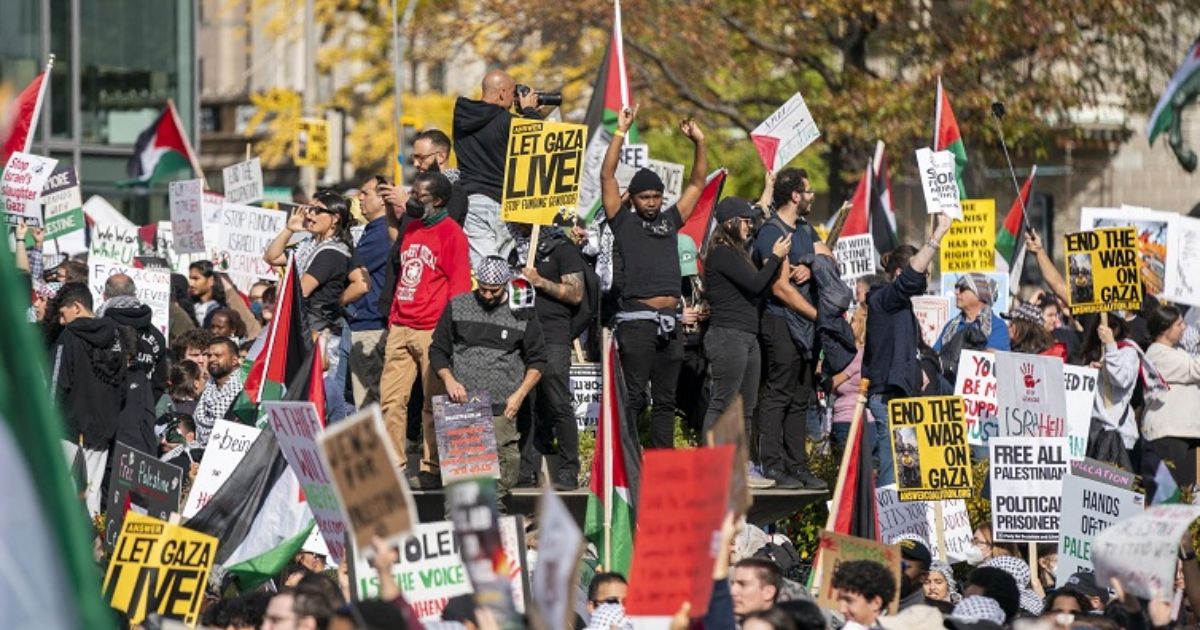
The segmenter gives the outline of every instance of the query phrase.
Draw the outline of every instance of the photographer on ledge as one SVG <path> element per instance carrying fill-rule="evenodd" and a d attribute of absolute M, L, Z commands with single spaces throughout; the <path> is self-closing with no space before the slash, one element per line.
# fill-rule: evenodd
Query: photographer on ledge
<path fill-rule="evenodd" d="M 549 93 L 543 94 L 522 86 L 520 91 L 511 76 L 500 70 L 492 70 L 486 74 L 482 82 L 482 99 L 477 101 L 462 97 L 456 100 L 453 121 L 453 136 L 460 172 L 459 185 L 468 196 L 468 212 L 463 226 L 468 240 L 472 265 L 488 255 L 507 256 L 514 246 L 513 239 L 500 218 L 503 182 L 512 108 L 515 102 L 521 117 L 541 120 L 539 105 L 561 102 L 561 96 Z"/>

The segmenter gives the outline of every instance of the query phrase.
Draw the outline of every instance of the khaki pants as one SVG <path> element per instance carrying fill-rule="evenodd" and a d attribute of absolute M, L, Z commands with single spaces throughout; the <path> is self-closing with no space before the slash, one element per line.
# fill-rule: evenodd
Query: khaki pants
<path fill-rule="evenodd" d="M 361 409 L 380 400 L 380 382 L 385 356 L 383 341 L 385 330 L 351 331 L 351 348 L 349 365 L 356 408 Z"/>
<path fill-rule="evenodd" d="M 500 473 L 500 477 L 497 481 L 497 497 L 502 498 L 508 495 L 511 489 L 518 481 L 521 461 L 519 445 L 520 435 L 517 428 L 516 420 L 500 415 L 494 415 L 493 419 Z"/>
<path fill-rule="evenodd" d="M 397 453 L 398 461 L 393 463 L 400 468 L 407 465 L 406 439 L 408 422 L 407 409 L 413 382 L 420 374 L 424 395 L 422 414 L 423 452 L 420 470 L 433 473 L 439 473 L 439 464 L 435 430 L 432 413 L 432 398 L 445 392 L 440 380 L 430 369 L 428 353 L 433 331 L 423 331 L 394 325 L 388 332 L 385 350 L 385 359 L 380 382 L 380 400 L 387 430 Z"/>

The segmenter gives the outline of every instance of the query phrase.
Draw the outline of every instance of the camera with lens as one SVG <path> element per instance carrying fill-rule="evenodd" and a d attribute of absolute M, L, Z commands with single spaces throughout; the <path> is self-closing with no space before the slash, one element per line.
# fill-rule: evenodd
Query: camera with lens
<path fill-rule="evenodd" d="M 561 92 L 537 91 L 526 85 L 517 84 L 516 91 L 519 96 L 523 97 L 531 92 L 535 93 L 538 99 L 537 103 L 539 107 L 544 106 L 561 106 L 563 101 Z"/>

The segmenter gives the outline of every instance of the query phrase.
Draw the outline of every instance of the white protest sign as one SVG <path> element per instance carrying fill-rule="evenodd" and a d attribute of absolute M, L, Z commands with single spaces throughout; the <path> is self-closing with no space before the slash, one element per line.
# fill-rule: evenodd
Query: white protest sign
<path fill-rule="evenodd" d="M 995 356 L 995 372 L 997 380 L 997 419 L 999 427 L 999 434 L 1003 436 L 1066 437 L 1066 401 L 1064 388 L 1063 361 L 1055 357 L 996 351 Z"/>
<path fill-rule="evenodd" d="M 819 137 L 820 133 L 801 94 L 797 92 L 781 107 L 751 132 L 751 138 L 767 170 L 777 173 L 788 164 L 791 160 Z"/>
<path fill-rule="evenodd" d="M 260 161 L 257 157 L 248 161 L 235 164 L 224 168 L 223 173 L 224 196 L 227 203 L 244 205 L 258 202 L 264 200 L 264 188 L 263 175 Z"/>
<path fill-rule="evenodd" d="M 999 434 L 996 417 L 997 409 L 997 385 L 993 362 L 993 357 L 991 353 L 968 350 L 962 350 L 959 360 L 954 393 L 963 398 L 964 414 L 968 428 L 969 444 L 973 446 L 986 446 L 989 440 Z"/>
<path fill-rule="evenodd" d="M 110 223 L 94 225 L 92 231 L 92 239 L 89 253 L 89 257 L 99 257 L 129 265 L 133 265 L 133 259 L 140 254 L 141 244 L 136 226 Z"/>
<path fill-rule="evenodd" d="M 682 164 L 650 159 L 646 163 L 646 168 L 656 173 L 664 181 L 664 190 L 662 208 L 668 208 L 676 203 L 681 196 L 685 170 Z"/>
<path fill-rule="evenodd" d="M 948 321 L 952 303 L 949 297 L 937 295 L 920 295 L 911 298 L 912 308 L 917 320 L 922 338 L 927 345 L 932 347 Z"/>
<path fill-rule="evenodd" d="M 874 272 L 875 266 L 874 262 L 875 252 L 872 235 L 868 233 L 856 235 L 840 237 L 834 247 L 834 256 L 838 265 L 840 278 L 853 288 L 856 279 Z"/>
<path fill-rule="evenodd" d="M 1081 459 L 1085 456 L 1094 402 L 1097 390 L 1098 372 L 1097 368 L 1071 365 L 1064 365 L 1063 370 L 1066 404 L 1066 413 L 1067 435 L 1070 447 L 1070 456 L 1072 460 Z"/>
<path fill-rule="evenodd" d="M 198 471 L 181 514 L 186 519 L 191 517 L 207 504 L 244 457 L 261 432 L 258 428 L 219 418 L 214 424 Z"/>
<path fill-rule="evenodd" d="M 598 425 L 602 390 L 601 364 L 597 363 L 573 363 L 570 368 L 569 375 L 569 380 L 575 416 L 579 431 L 590 430 L 595 430 Z"/>
<path fill-rule="evenodd" d="M 935 557 L 945 562 L 952 563 L 967 560 L 966 549 L 971 546 L 973 533 L 965 500 L 942 500 L 942 524 L 947 558 L 942 557 L 936 540 L 937 530 L 935 501 L 900 501 L 895 483 L 875 489 L 882 542 L 894 543 L 901 535 L 914 534 L 924 539 Z"/>
<path fill-rule="evenodd" d="M 572 515 L 562 500 L 553 490 L 548 488 L 543 491 L 538 514 L 539 535 L 537 561 L 531 576 L 531 591 L 537 607 L 537 613 L 546 628 L 561 627 L 570 627 L 573 616 L 573 606 L 579 559 L 584 546 L 583 536 Z"/>
<path fill-rule="evenodd" d="M 1157 597 L 1167 599 L 1173 595 L 1180 543 L 1183 534 L 1200 513 L 1200 506 L 1171 504 L 1149 506 L 1144 512 L 1121 520 L 1106 529 L 1095 538 L 1091 551 L 1097 584 L 1108 584 L 1113 576 L 1119 579 L 1126 592 L 1141 598 Z"/>
<path fill-rule="evenodd" d="M 86 226 L 82 205 L 81 191 L 76 171 L 70 164 L 60 164 L 47 181 L 43 190 L 42 200 L 45 206 L 44 237 L 45 241 L 51 241 L 71 233 L 84 230 Z"/>
<path fill-rule="evenodd" d="M 930 148 L 922 148 L 915 151 L 928 214 L 946 214 L 957 220 L 963 220 L 963 210 L 957 185 L 954 156 L 950 151 L 933 152 Z"/>
<path fill-rule="evenodd" d="M 990 462 L 989 474 L 992 508 L 992 524 L 995 542 L 1057 542 L 1059 538 L 1063 479 L 1066 475 L 1068 460 L 1067 437 L 1030 439 L 1026 437 L 994 437 L 989 440 Z"/>
<path fill-rule="evenodd" d="M 1063 513 L 1056 571 L 1056 583 L 1065 585 L 1071 575 L 1078 572 L 1093 572 L 1091 553 L 1094 537 L 1118 521 L 1144 511 L 1144 496 L 1133 489 L 1134 475 L 1094 460 L 1071 461 L 1070 470 L 1063 483 Z"/>
<path fill-rule="evenodd" d="M 154 325 L 165 336 L 169 336 L 170 272 L 166 269 L 137 268 L 92 254 L 88 259 L 88 284 L 93 296 L 94 303 L 98 306 L 103 302 L 104 286 L 109 277 L 119 274 L 128 275 L 135 285 L 137 299 L 151 309 L 151 318 Z"/>
<path fill-rule="evenodd" d="M 3 171 L 3 181 L 0 187 L 0 195 L 4 200 L 4 210 L 8 224 L 14 224 L 23 219 L 28 226 L 42 226 L 41 201 L 42 192 L 58 161 L 54 159 L 33 155 L 17 151 L 12 153 Z"/>
<path fill-rule="evenodd" d="M 221 219 L 214 260 L 217 269 L 228 273 L 235 286 L 242 292 L 248 292 L 253 283 L 260 279 L 278 279 L 273 268 L 263 260 L 263 256 L 274 237 L 286 226 L 287 216 L 285 212 L 229 203 L 222 205 Z"/>
<path fill-rule="evenodd" d="M 1182 216 L 1172 216 L 1167 238 L 1165 286 L 1163 298 L 1170 301 L 1195 306 L 1200 305 L 1200 219 Z"/>
<path fill-rule="evenodd" d="M 188 180 L 169 182 L 169 201 L 174 253 L 179 254 L 205 253 L 203 202 L 203 179 Z"/>
<path fill-rule="evenodd" d="M 649 148 L 647 144 L 638 144 L 624 143 L 620 156 L 620 162 L 632 168 L 637 169 L 645 168 L 648 166 L 649 154 Z"/>
<path fill-rule="evenodd" d="M 272 401 L 263 403 L 270 427 L 275 432 L 281 451 L 303 488 L 308 505 L 314 516 L 332 558 L 339 564 L 344 561 L 346 551 L 345 546 L 347 528 L 329 475 L 322 462 L 316 440 L 317 435 L 323 430 L 322 421 L 314 404 L 308 401 L 298 402 Z"/>

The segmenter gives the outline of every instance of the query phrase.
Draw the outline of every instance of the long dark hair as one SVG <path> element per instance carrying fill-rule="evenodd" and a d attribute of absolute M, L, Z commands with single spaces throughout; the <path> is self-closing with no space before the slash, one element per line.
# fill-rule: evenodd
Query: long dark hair
<path fill-rule="evenodd" d="M 1148 329 L 1150 336 L 1152 342 L 1157 340 L 1159 336 L 1169 329 L 1181 316 L 1179 309 L 1173 306 L 1167 305 L 1159 305 L 1148 314 L 1147 321 Z"/>
<path fill-rule="evenodd" d="M 355 249 L 351 229 L 351 217 L 349 201 L 342 195 L 331 189 L 321 189 L 316 192 L 313 199 L 323 204 L 327 211 L 337 218 L 337 230 L 334 237 L 343 242 L 352 253 Z"/>
<path fill-rule="evenodd" d="M 1010 337 L 1013 352 L 1032 354 L 1040 354 L 1053 347 L 1055 343 L 1055 339 L 1043 325 L 1022 319 L 1013 319 L 1010 323 Z"/>
<path fill-rule="evenodd" d="M 704 266 L 708 266 L 708 258 L 717 246 L 723 246 L 730 247 L 742 257 L 747 263 L 752 265 L 747 246 L 747 242 L 740 237 L 740 228 L 741 218 L 732 218 L 718 224 L 710 235 L 708 245 L 705 249 Z"/>
<path fill-rule="evenodd" d="M 1083 342 L 1080 349 L 1080 359 L 1083 364 L 1101 360 L 1104 353 L 1104 348 L 1097 335 L 1097 329 L 1100 324 L 1100 317 L 1088 318 L 1083 335 Z M 1124 340 L 1128 333 L 1128 326 L 1122 316 L 1111 311 L 1108 315 L 1108 326 L 1113 330 L 1114 340 L 1119 341 Z"/>
<path fill-rule="evenodd" d="M 212 280 L 212 299 L 220 305 L 227 306 L 227 303 L 224 286 L 215 270 L 213 263 L 209 260 L 199 260 L 189 264 L 189 270 L 196 270 L 204 277 Z"/>

